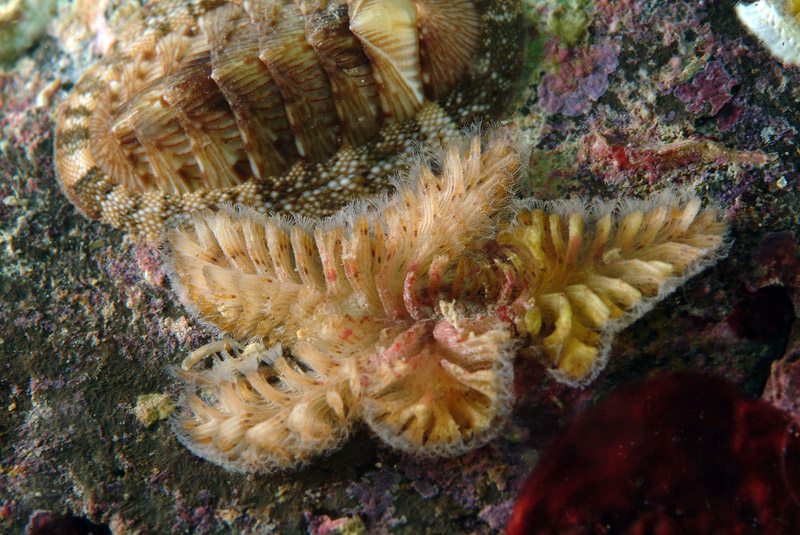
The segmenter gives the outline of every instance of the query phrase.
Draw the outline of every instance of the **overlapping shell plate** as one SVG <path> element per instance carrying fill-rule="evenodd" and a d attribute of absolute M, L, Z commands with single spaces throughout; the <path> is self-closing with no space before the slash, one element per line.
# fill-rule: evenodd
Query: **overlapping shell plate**
<path fill-rule="evenodd" d="M 56 164 L 59 183 L 72 202 L 86 215 L 136 233 L 158 235 L 167 221 L 223 201 L 241 202 L 264 212 L 289 210 L 308 215 L 326 215 L 356 197 L 384 189 L 384 177 L 421 142 L 442 141 L 466 124 L 498 114 L 508 99 L 519 72 L 522 29 L 521 7 L 518 0 L 259 0 L 242 2 L 214 0 L 165 0 L 149 4 L 119 33 L 116 48 L 82 77 L 60 110 L 56 134 Z"/>

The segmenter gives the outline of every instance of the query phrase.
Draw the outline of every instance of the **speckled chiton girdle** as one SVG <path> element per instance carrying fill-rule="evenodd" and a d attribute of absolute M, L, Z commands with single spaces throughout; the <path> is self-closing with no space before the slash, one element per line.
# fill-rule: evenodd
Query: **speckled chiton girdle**
<path fill-rule="evenodd" d="M 83 214 L 137 234 L 159 236 L 165 223 L 182 219 L 185 214 L 226 201 L 244 203 L 262 212 L 289 211 L 316 216 L 330 213 L 350 200 L 385 188 L 384 179 L 418 144 L 441 141 L 476 120 L 496 116 L 504 107 L 519 75 L 522 27 L 521 3 L 516 0 L 259 0 L 240 2 L 215 0 L 165 0 L 148 4 L 118 34 L 114 50 L 84 73 L 59 111 L 56 134 L 56 170 L 63 191 Z"/>

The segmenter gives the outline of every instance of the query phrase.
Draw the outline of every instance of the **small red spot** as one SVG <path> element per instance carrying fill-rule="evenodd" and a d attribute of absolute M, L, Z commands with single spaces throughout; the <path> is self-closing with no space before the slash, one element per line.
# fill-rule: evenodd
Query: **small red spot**
<path fill-rule="evenodd" d="M 618 170 L 627 170 L 631 167 L 631 163 L 627 153 L 627 149 L 621 145 L 615 145 L 610 148 L 612 158 Z"/>
<path fill-rule="evenodd" d="M 340 339 L 344 341 L 347 341 L 354 333 L 353 329 L 348 328 L 344 328 L 341 333 L 340 335 Z"/>

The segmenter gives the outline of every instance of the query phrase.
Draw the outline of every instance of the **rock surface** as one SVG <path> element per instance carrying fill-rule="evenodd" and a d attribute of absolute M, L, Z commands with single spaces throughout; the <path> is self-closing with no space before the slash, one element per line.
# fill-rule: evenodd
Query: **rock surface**
<path fill-rule="evenodd" d="M 100 9 L 78 0 L 63 7 L 46 36 L 14 64 L 0 71 L 0 429 L 0 532 L 42 534 L 59 528 L 68 533 L 430 533 L 499 533 L 508 519 L 515 496 L 541 451 L 575 414 L 605 396 L 613 387 L 662 370 L 696 369 L 729 378 L 752 396 L 761 396 L 773 363 L 798 341 L 791 325 L 800 307 L 797 276 L 800 209 L 797 140 L 799 124 L 800 70 L 776 63 L 736 21 L 732 0 L 702 2 L 641 0 L 526 0 L 529 31 L 525 79 L 505 124 L 528 131 L 532 144 L 530 176 L 520 193 L 542 197 L 645 195 L 669 187 L 692 188 L 723 206 L 731 222 L 733 243 L 728 257 L 696 277 L 616 338 L 609 366 L 591 386 L 578 391 L 556 383 L 533 364 L 517 367 L 517 402 L 509 425 L 494 442 L 468 455 L 443 461 L 408 457 L 385 447 L 363 430 L 340 451 L 296 473 L 249 476 L 229 472 L 193 456 L 176 442 L 166 422 L 141 419 L 140 395 L 175 395 L 177 384 L 165 370 L 211 337 L 175 301 L 153 245 L 131 242 L 123 234 L 80 217 L 58 190 L 52 172 L 52 115 L 94 50 L 102 50 L 109 34 Z M 793 394 L 786 370 L 771 382 L 769 400 L 784 400 Z M 131 8 L 114 4 L 106 15 Z"/>

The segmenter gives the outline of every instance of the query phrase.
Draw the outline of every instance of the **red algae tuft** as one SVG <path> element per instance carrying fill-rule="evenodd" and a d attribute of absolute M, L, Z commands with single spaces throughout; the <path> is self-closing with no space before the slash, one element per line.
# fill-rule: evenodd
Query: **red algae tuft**
<path fill-rule="evenodd" d="M 797 480 L 800 475 L 800 441 L 795 424 L 787 414 L 765 402 L 744 397 L 734 385 L 722 379 L 694 373 L 669 373 L 632 386 L 621 387 L 602 403 L 579 416 L 556 443 L 550 447 L 523 488 L 506 531 L 507 535 L 558 533 L 582 534 L 597 533 L 656 533 L 664 535 L 683 533 L 797 533 L 800 526 Z"/>
<path fill-rule="evenodd" d="M 608 181 L 621 181 L 627 172 L 647 176 L 650 183 L 654 183 L 668 173 L 680 169 L 732 164 L 760 168 L 776 159 L 775 154 L 766 154 L 759 150 L 741 150 L 726 147 L 712 140 L 699 138 L 683 139 L 667 143 L 663 142 L 645 143 L 623 139 L 611 133 L 596 131 L 586 135 L 586 145 L 579 156 L 581 160 L 588 162 L 594 172 L 604 175 Z"/>

